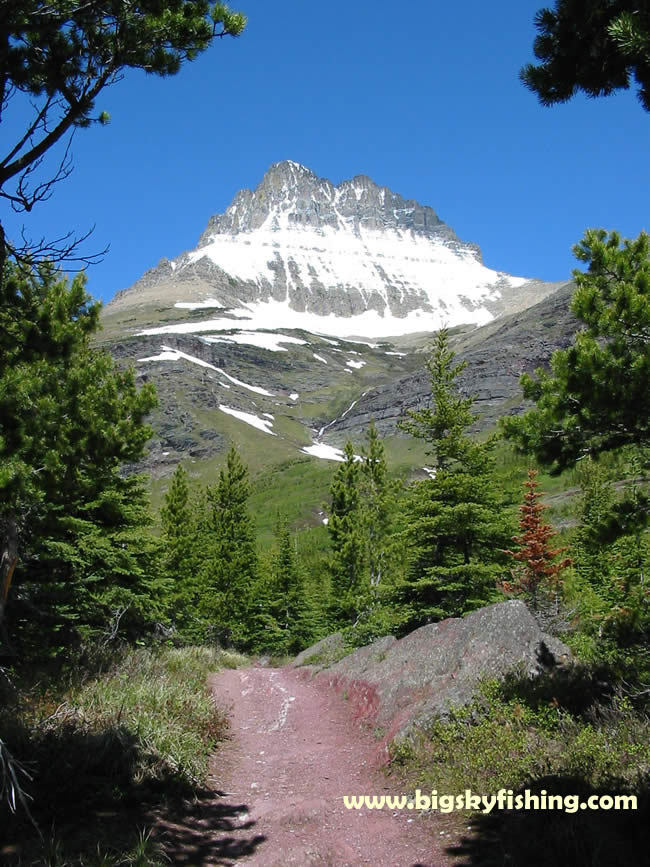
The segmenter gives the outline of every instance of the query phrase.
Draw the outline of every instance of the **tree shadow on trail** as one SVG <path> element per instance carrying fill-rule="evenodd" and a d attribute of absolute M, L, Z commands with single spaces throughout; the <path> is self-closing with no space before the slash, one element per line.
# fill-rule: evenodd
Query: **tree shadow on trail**
<path fill-rule="evenodd" d="M 69 863 L 82 863 L 100 849 L 115 859 L 113 863 L 125 863 L 119 858 L 135 844 L 140 834 L 151 828 L 153 839 L 160 842 L 172 857 L 171 863 L 196 867 L 204 863 L 225 864 L 252 854 L 264 838 L 251 832 L 255 823 L 245 820 L 248 810 L 247 805 L 226 803 L 212 791 L 194 784 L 150 754 L 136 734 L 121 725 L 108 725 L 100 729 L 88 730 L 75 720 L 34 733 L 18 720 L 12 725 L 5 725 L 2 732 L 13 756 L 19 759 L 31 776 L 22 778 L 31 814 L 43 836 L 42 840 L 23 808 L 12 814 L 4 799 L 0 802 L 0 864 L 51 863 L 44 854 L 49 847 L 58 846 Z"/>
<path fill-rule="evenodd" d="M 578 807 L 576 811 L 531 809 L 493 811 L 489 814 L 478 814 L 471 817 L 472 832 L 445 851 L 460 860 L 455 862 L 456 867 L 560 867 L 567 864 L 576 867 L 642 867 L 647 861 L 650 848 L 650 790 L 646 784 L 639 792 L 637 810 L 585 809 Z M 548 795 L 579 796 L 579 803 L 586 802 L 591 795 L 617 796 L 621 789 L 593 789 L 578 778 L 551 776 L 526 783 L 519 791 L 529 790 L 538 796 L 544 789 Z"/>
<path fill-rule="evenodd" d="M 205 864 L 230 864 L 234 861 L 254 854 L 257 848 L 267 839 L 265 835 L 252 833 L 256 823 L 248 818 L 249 809 L 247 805 L 223 801 L 224 793 L 218 793 L 200 799 L 176 805 L 157 814 L 156 837 L 162 844 L 172 864 L 199 867 Z"/>

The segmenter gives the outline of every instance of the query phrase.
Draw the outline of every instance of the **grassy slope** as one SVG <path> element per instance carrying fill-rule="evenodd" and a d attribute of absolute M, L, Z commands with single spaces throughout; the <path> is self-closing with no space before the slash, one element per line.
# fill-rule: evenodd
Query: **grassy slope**
<path fill-rule="evenodd" d="M 252 490 L 250 505 L 257 527 L 260 546 L 267 547 L 271 542 L 278 513 L 284 514 L 292 528 L 299 531 L 321 527 L 331 483 L 339 463 L 286 451 L 280 441 L 228 417 L 224 427 L 231 432 L 231 440 L 239 449 L 251 472 Z M 548 520 L 560 527 L 569 519 L 579 495 L 577 472 L 569 470 L 558 477 L 541 471 L 537 479 L 549 505 Z M 384 441 L 389 470 L 392 476 L 406 481 L 425 477 L 421 469 L 430 463 L 425 444 L 412 438 L 392 437 Z M 523 494 L 523 485 L 531 462 L 527 457 L 519 455 L 507 443 L 499 443 L 495 451 L 497 479 L 506 487 L 510 501 L 517 503 Z M 197 461 L 188 458 L 184 463 L 194 489 L 215 481 L 225 461 L 225 453 L 207 460 Z M 158 509 L 170 482 L 169 478 L 151 481 L 153 506 Z M 364 443 L 354 443 L 359 450 Z"/>

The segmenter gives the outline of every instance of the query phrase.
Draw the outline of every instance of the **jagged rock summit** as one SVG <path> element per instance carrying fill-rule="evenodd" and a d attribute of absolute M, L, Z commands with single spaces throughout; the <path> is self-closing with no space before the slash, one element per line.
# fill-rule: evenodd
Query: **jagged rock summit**
<path fill-rule="evenodd" d="M 367 176 L 359 175 L 336 186 L 326 179 L 319 178 L 309 169 L 293 161 L 287 160 L 272 165 L 254 192 L 247 189 L 240 191 L 224 214 L 212 217 L 205 232 L 199 241 L 199 248 L 211 243 L 215 235 L 256 231 L 270 222 L 271 231 L 277 231 L 285 227 L 322 229 L 327 228 L 344 231 L 351 230 L 357 237 L 361 237 L 362 230 L 413 229 L 431 237 L 447 235 L 451 240 L 457 241 L 454 232 L 439 219 L 432 208 L 422 206 L 413 200 L 406 201 L 385 187 L 379 187 Z"/>
<path fill-rule="evenodd" d="M 273 164 L 254 191 L 240 190 L 224 213 L 211 217 L 196 247 L 173 260 L 164 259 L 129 289 L 118 294 L 110 306 L 114 310 L 155 305 L 189 309 L 218 309 L 220 317 L 243 319 L 248 327 L 297 328 L 339 336 L 354 335 L 377 337 L 435 330 L 442 325 L 483 324 L 501 314 L 524 309 L 554 291 L 558 286 L 487 269 L 477 245 L 459 240 L 452 228 L 445 224 L 433 210 L 377 184 L 363 174 L 336 185 L 291 160 Z M 181 330 L 178 324 L 148 330 L 149 334 Z M 221 330 L 216 324 L 205 330 Z"/>

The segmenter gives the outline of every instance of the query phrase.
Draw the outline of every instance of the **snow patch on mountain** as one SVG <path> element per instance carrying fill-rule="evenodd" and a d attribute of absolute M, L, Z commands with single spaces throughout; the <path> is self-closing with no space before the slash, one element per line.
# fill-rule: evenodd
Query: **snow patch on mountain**
<path fill-rule="evenodd" d="M 323 315 L 298 311 L 291 308 L 287 301 L 252 302 L 232 312 L 238 313 L 238 319 L 218 318 L 172 324 L 140 331 L 138 336 L 145 336 L 172 333 L 198 334 L 225 331 L 231 331 L 241 324 L 247 332 L 248 340 L 240 339 L 240 334 L 226 335 L 218 339 L 252 343 L 251 332 L 264 329 L 295 329 L 342 338 L 361 335 L 370 338 L 384 338 L 420 332 L 430 332 L 459 321 L 479 325 L 492 321 L 492 315 L 485 308 L 476 308 L 455 320 L 446 312 L 413 311 L 405 317 L 383 316 L 373 309 L 357 315 L 344 317 L 333 314 Z M 259 341 L 252 345 L 262 346 L 261 340 L 268 340 L 271 345 L 263 346 L 274 351 L 287 351 L 281 348 L 272 348 L 272 344 L 307 342 L 281 335 L 265 335 L 259 335 Z"/>
<path fill-rule="evenodd" d="M 208 343 L 228 342 L 253 346 L 275 352 L 285 352 L 289 351 L 281 344 L 305 345 L 307 341 L 286 335 L 261 332 L 242 331 L 237 333 L 216 337 L 208 337 L 202 338 Z M 186 329 L 185 331 L 179 333 L 189 333 Z"/>
<path fill-rule="evenodd" d="M 250 385 L 229 375 L 223 370 L 219 369 L 221 374 L 234 384 L 242 387 L 254 393 L 271 397 L 275 395 L 262 387 Z"/>
<path fill-rule="evenodd" d="M 211 369 L 217 372 L 221 372 L 219 368 L 194 356 L 185 353 L 174 348 L 162 344 L 161 351 L 158 355 L 137 359 L 141 362 L 166 361 L 176 361 L 183 359 L 200 366 Z"/>
<path fill-rule="evenodd" d="M 158 355 L 139 359 L 140 362 L 166 361 L 176 361 L 184 359 L 200 366 L 211 369 L 227 379 L 232 383 L 252 392 L 258 394 L 271 397 L 275 395 L 261 387 L 248 384 L 231 376 L 220 368 L 209 363 L 201 359 L 183 352 L 174 348 L 162 344 L 161 351 Z M 230 386 L 224 383 L 219 384 L 226 388 L 230 388 Z"/>
<path fill-rule="evenodd" d="M 272 426 L 272 422 L 266 419 L 262 419 L 254 414 L 234 409 L 224 405 L 219 405 L 219 409 L 223 412 L 236 418 L 270 435 L 276 436 L 277 434 L 270 430 Z"/>
<path fill-rule="evenodd" d="M 304 447 L 300 451 L 306 454 L 322 459 L 343 462 L 345 461 L 345 456 L 341 450 L 323 443 L 315 443 L 310 446 Z"/>

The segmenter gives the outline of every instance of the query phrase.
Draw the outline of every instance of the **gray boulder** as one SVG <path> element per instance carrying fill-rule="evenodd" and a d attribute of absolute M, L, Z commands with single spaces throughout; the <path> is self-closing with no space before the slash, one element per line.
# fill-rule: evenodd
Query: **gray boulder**
<path fill-rule="evenodd" d="M 484 607 L 461 618 L 453 618 L 419 628 L 400 640 L 390 637 L 383 638 L 346 656 L 315 675 L 347 697 L 354 717 L 382 730 L 385 734 L 384 743 L 411 735 L 435 719 L 447 714 L 451 708 L 463 706 L 471 701 L 481 680 L 499 678 L 515 668 L 532 677 L 571 660 L 570 650 L 559 640 L 542 632 L 536 621 L 522 602 L 513 600 Z"/>
<path fill-rule="evenodd" d="M 341 633 L 334 633 L 322 639 L 315 644 L 299 653 L 291 663 L 292 667 L 310 666 L 311 670 L 320 670 L 332 665 L 345 654 L 345 644 Z"/>

